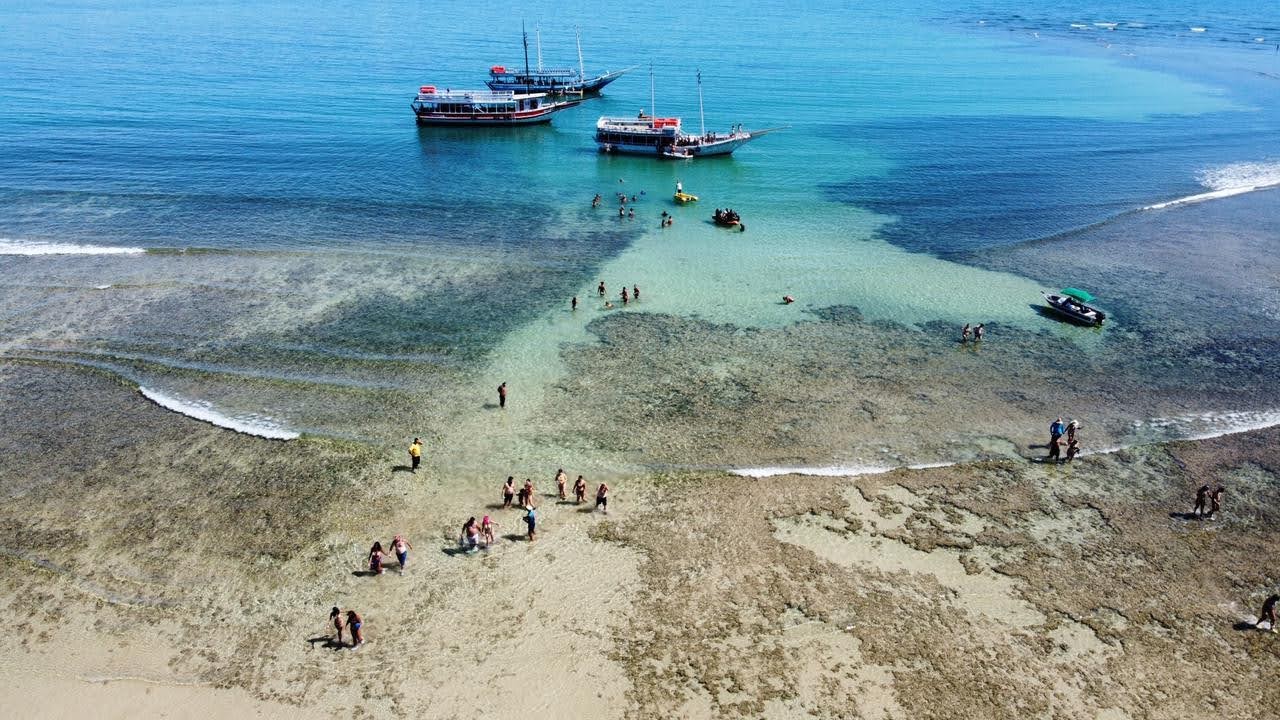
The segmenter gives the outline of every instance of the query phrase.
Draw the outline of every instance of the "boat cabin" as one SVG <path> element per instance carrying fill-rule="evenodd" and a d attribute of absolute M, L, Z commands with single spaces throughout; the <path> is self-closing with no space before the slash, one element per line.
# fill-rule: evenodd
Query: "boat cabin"
<path fill-rule="evenodd" d="M 442 115 L 463 115 L 512 113 L 538 109 L 544 106 L 545 93 L 516 93 L 512 91 L 503 91 L 447 90 L 441 92 L 434 86 L 421 86 L 413 104 L 415 111 L 421 114 Z"/>

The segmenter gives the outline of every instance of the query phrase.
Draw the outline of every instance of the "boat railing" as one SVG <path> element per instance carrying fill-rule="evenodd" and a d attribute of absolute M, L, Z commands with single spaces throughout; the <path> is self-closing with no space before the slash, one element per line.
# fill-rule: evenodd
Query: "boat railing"
<path fill-rule="evenodd" d="M 418 93 L 417 100 L 425 102 L 491 103 L 496 102 L 510 102 L 518 98 L 514 91 L 499 91 L 447 90 L 443 92 L 438 91 L 431 93 Z M 521 94 L 520 98 L 537 97 L 542 95 L 537 93 Z"/>

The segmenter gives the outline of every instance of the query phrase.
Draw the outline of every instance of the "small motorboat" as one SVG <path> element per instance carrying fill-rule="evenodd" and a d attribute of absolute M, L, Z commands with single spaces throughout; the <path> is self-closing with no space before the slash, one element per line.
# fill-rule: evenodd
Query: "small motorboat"
<path fill-rule="evenodd" d="M 673 196 L 674 201 L 681 204 L 685 204 L 691 202 L 695 202 L 699 199 L 697 196 L 680 191 L 676 191 Z"/>
<path fill-rule="evenodd" d="M 1106 318 L 1106 314 L 1098 308 L 1089 305 L 1095 298 L 1088 292 L 1074 288 L 1066 288 L 1055 294 L 1043 293 L 1049 306 L 1062 315 L 1077 323 L 1092 326 L 1101 326 Z"/>

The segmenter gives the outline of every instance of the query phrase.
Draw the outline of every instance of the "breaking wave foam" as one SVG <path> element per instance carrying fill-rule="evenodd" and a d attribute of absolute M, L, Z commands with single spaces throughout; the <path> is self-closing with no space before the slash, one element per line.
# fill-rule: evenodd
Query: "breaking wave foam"
<path fill-rule="evenodd" d="M 1138 421 L 1133 423 L 1131 437 L 1124 444 L 1084 451 L 1080 456 L 1108 454 L 1121 451 L 1134 446 L 1167 441 L 1197 441 L 1280 426 L 1280 408 L 1269 410 L 1208 412 Z M 747 477 L 762 478 L 786 475 L 801 475 L 825 477 L 849 477 L 881 474 L 900 469 L 918 470 L 952 466 L 961 462 L 936 462 L 893 466 L 869 465 L 842 465 L 799 467 L 770 466 L 732 469 L 733 474 Z"/>
<path fill-rule="evenodd" d="M 145 248 L 86 245 L 4 239 L 0 239 L 0 255 L 38 256 L 45 255 L 123 255 L 142 254 L 146 252 Z"/>
<path fill-rule="evenodd" d="M 269 418 L 255 415 L 244 417 L 230 417 L 215 410 L 209 402 L 178 398 L 144 387 L 139 387 L 139 392 L 145 397 L 160 406 L 177 413 L 240 433 L 269 439 L 284 440 L 295 440 L 301 435 L 297 432 L 288 430 Z"/>
<path fill-rule="evenodd" d="M 1156 210 L 1174 206 L 1212 200 L 1280 186 L 1280 162 L 1242 162 L 1210 169 L 1200 172 L 1198 180 L 1209 191 L 1143 207 L 1142 210 Z"/>

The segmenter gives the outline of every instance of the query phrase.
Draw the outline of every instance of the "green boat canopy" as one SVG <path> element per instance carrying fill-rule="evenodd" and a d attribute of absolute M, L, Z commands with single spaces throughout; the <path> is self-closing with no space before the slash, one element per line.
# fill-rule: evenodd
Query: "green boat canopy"
<path fill-rule="evenodd" d="M 1092 301 L 1096 298 L 1086 291 L 1075 288 L 1064 288 L 1060 293 L 1086 303 Z"/>

